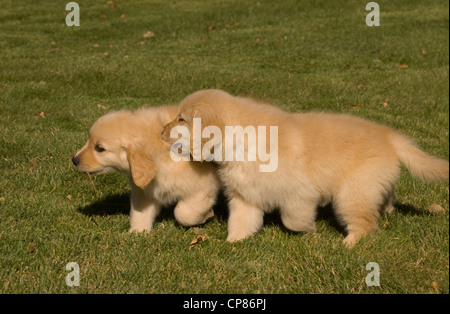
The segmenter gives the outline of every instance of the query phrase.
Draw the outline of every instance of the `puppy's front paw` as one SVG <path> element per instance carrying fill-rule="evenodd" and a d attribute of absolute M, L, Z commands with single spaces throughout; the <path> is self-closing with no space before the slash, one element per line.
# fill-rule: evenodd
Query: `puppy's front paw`
<path fill-rule="evenodd" d="M 234 233 L 229 233 L 226 240 L 228 242 L 234 242 L 242 240 L 247 238 L 253 235 L 253 233 L 239 232 L 232 232 Z"/>
<path fill-rule="evenodd" d="M 130 233 L 147 233 L 151 232 L 151 228 L 141 227 L 130 227 L 128 231 Z"/>
<path fill-rule="evenodd" d="M 362 236 L 356 233 L 349 233 L 351 234 L 347 235 L 343 241 L 344 245 L 348 248 L 351 249 L 354 247 L 361 237 Z"/>

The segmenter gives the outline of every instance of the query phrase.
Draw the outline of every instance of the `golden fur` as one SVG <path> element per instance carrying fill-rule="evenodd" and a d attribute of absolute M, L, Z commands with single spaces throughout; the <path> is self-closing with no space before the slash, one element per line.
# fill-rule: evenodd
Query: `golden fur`
<path fill-rule="evenodd" d="M 400 163 L 404 164 L 414 176 L 427 182 L 445 180 L 449 178 L 449 162 L 423 153 L 409 139 L 388 127 L 349 115 L 320 113 L 288 113 L 275 106 L 259 103 L 251 99 L 236 97 L 219 90 L 203 90 L 187 96 L 180 104 L 180 112 L 176 119 L 167 125 L 162 137 L 171 144 L 174 140 L 169 137 L 171 129 L 180 124 L 192 129 L 193 118 L 201 118 L 202 127 L 213 125 L 224 131 L 224 126 L 278 126 L 278 168 L 273 172 L 259 172 L 258 167 L 259 161 L 219 161 L 219 175 L 229 199 L 228 241 L 240 240 L 257 232 L 262 226 L 264 213 L 278 208 L 284 225 L 290 230 L 307 232 L 316 230 L 315 221 L 317 207 L 331 202 L 337 217 L 346 228 L 347 234 L 344 242 L 350 247 L 366 234 L 377 229 L 381 210 L 392 211 L 395 185 L 400 175 Z"/>
<path fill-rule="evenodd" d="M 219 187 L 215 165 L 195 163 L 186 161 L 174 162 L 169 155 L 170 145 L 161 140 L 161 135 L 164 125 L 173 120 L 179 110 L 177 106 L 166 106 L 164 107 L 140 109 L 134 112 L 124 110 L 112 112 L 100 117 L 90 130 L 90 136 L 87 142 L 73 158 L 73 162 L 79 171 L 86 172 L 94 175 L 115 171 L 120 171 L 128 177 L 131 189 L 130 231 L 151 231 L 155 218 L 159 212 L 161 207 L 178 201 L 174 211 L 175 217 L 180 224 L 186 226 L 201 224 L 214 215 L 212 209 Z"/>

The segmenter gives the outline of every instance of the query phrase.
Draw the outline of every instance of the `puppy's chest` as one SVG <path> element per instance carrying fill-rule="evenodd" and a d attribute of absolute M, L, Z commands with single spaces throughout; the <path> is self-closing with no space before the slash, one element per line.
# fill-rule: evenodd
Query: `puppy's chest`
<path fill-rule="evenodd" d="M 270 199 L 272 184 L 270 184 L 272 175 L 265 173 L 259 173 L 256 163 L 252 164 L 243 162 L 241 163 L 231 163 L 220 168 L 219 173 L 221 181 L 229 192 L 238 194 L 244 197 L 248 201 L 259 206 L 266 202 L 266 198 Z"/>
<path fill-rule="evenodd" d="M 180 186 L 181 182 L 175 171 L 171 171 L 168 169 L 164 169 L 167 171 L 159 171 L 155 177 L 152 183 L 152 187 L 151 191 L 152 195 L 156 200 L 162 204 L 169 204 L 177 201 L 183 197 L 184 191 L 183 186 Z"/>

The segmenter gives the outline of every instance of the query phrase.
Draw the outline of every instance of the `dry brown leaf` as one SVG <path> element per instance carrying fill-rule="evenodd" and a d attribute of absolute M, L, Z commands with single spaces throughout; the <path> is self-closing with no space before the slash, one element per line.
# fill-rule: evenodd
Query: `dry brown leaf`
<path fill-rule="evenodd" d="M 434 281 L 432 283 L 432 287 L 433 287 L 436 293 L 439 293 L 440 292 L 440 288 L 438 283 Z"/>
<path fill-rule="evenodd" d="M 4 197 L 0 197 L 0 201 L 5 201 L 5 198 Z"/>
<path fill-rule="evenodd" d="M 33 253 L 37 250 L 36 249 L 34 245 L 33 244 L 29 244 L 26 249 L 27 249 L 28 252 Z"/>
<path fill-rule="evenodd" d="M 205 234 L 197 234 L 194 239 L 190 242 L 189 249 L 189 251 L 196 245 L 200 243 L 205 241 L 209 237 Z"/>
<path fill-rule="evenodd" d="M 105 106 L 101 104 L 97 104 L 97 106 L 98 108 L 106 110 L 107 109 L 106 106 Z"/>
<path fill-rule="evenodd" d="M 436 203 L 434 203 L 428 207 L 427 210 L 431 213 L 444 213 L 445 211 L 445 209 L 440 205 Z"/>
<path fill-rule="evenodd" d="M 150 38 L 155 36 L 155 34 L 153 32 L 149 31 L 147 31 L 143 36 L 143 38 Z"/>
<path fill-rule="evenodd" d="M 110 5 L 112 10 L 114 10 L 118 7 L 117 6 L 114 1 L 108 1 L 107 0 L 106 5 Z"/>
<path fill-rule="evenodd" d="M 388 107 L 388 103 L 387 102 L 383 102 L 383 106 L 384 108 Z"/>
<path fill-rule="evenodd" d="M 404 69 L 408 68 L 408 65 L 404 64 L 402 64 L 398 66 L 402 69 Z"/>
<path fill-rule="evenodd" d="M 44 112 L 40 112 L 39 115 L 40 117 L 45 118 L 45 116 Z"/>
<path fill-rule="evenodd" d="M 72 200 L 72 196 L 71 195 L 67 195 L 66 197 L 70 202 Z"/>

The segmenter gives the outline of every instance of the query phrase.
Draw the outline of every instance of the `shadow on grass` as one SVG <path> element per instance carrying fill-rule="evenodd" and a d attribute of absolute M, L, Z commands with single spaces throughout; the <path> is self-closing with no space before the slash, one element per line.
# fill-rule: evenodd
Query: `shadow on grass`
<path fill-rule="evenodd" d="M 82 214 L 90 217 L 95 216 L 125 215 L 129 215 L 130 209 L 130 204 L 129 193 L 122 193 L 120 194 L 109 195 L 100 199 L 89 205 L 84 207 L 80 207 L 76 210 Z M 226 222 L 228 215 L 227 203 L 226 198 L 222 192 L 218 196 L 216 203 L 213 208 L 216 217 L 222 222 Z M 175 220 L 173 212 L 176 204 L 177 203 L 162 207 L 160 214 L 156 218 L 155 222 L 170 220 L 173 220 L 178 226 L 178 224 Z"/>
<path fill-rule="evenodd" d="M 430 213 L 428 211 L 424 210 L 417 209 L 417 208 L 409 204 L 406 204 L 394 203 L 394 211 L 396 211 L 406 216 L 422 216 L 427 215 Z"/>
<path fill-rule="evenodd" d="M 318 207 L 317 212 L 316 222 L 324 221 L 331 227 L 337 231 L 342 234 L 346 234 L 346 229 L 339 222 L 336 218 L 331 205 L 328 205 L 324 207 Z M 302 234 L 301 232 L 297 232 L 287 229 L 283 224 L 280 216 L 279 211 L 275 211 L 275 212 L 265 215 L 264 220 L 264 225 L 274 225 L 279 227 L 285 232 L 293 235 L 298 234 Z"/>
<path fill-rule="evenodd" d="M 323 207 L 318 207 L 317 212 L 316 222 L 324 221 L 332 228 L 346 237 L 347 233 L 346 226 L 339 222 L 334 212 L 334 210 L 331 204 L 329 204 Z M 404 216 L 423 216 L 429 214 L 425 211 L 419 209 L 409 204 L 394 203 L 394 212 L 396 211 Z M 279 212 L 275 210 L 275 212 L 265 215 L 264 220 L 264 225 L 274 225 L 279 227 L 285 232 L 292 234 L 302 234 L 288 229 L 283 225 Z"/>
<path fill-rule="evenodd" d="M 87 206 L 78 208 L 79 212 L 87 216 L 129 215 L 130 207 L 129 193 L 122 193 L 113 195 L 107 196 Z M 346 235 L 346 228 L 338 221 L 331 205 L 326 206 L 318 208 L 316 221 L 325 221 L 331 227 L 340 233 Z M 227 200 L 223 192 L 220 192 L 217 199 L 216 203 L 213 208 L 216 218 L 222 223 L 226 223 L 228 219 L 228 213 Z M 394 210 L 406 216 L 422 216 L 428 213 L 409 204 L 395 203 Z M 292 234 L 299 234 L 284 227 L 278 211 L 274 211 L 273 213 L 265 214 L 264 219 L 264 225 L 274 225 L 279 227 L 285 232 Z M 176 221 L 174 217 L 173 212 L 176 204 L 163 207 L 155 222 L 171 220 L 177 225 L 180 226 Z"/>

